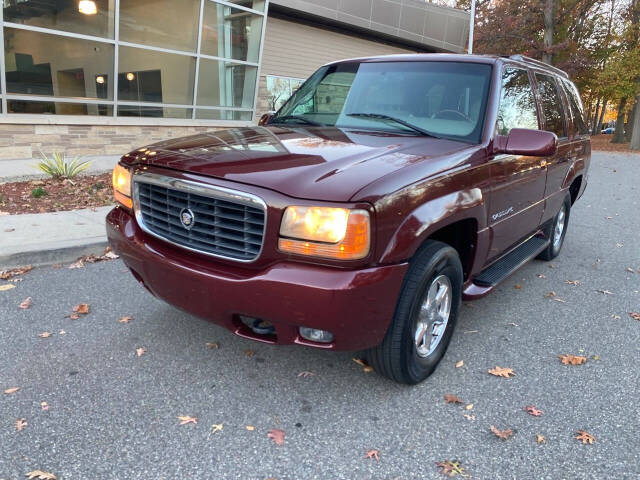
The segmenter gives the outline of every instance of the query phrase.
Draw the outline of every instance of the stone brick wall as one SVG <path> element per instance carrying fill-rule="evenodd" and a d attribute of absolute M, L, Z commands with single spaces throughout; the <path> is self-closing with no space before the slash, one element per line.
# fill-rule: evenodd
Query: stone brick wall
<path fill-rule="evenodd" d="M 62 152 L 69 156 L 96 155 L 121 155 L 135 148 L 166 139 L 173 138 L 210 130 L 216 130 L 221 127 L 195 126 L 191 127 L 173 126 L 110 126 L 88 125 L 44 125 L 0 124 L 0 159 L 15 159 L 40 158 L 40 150 L 47 154 L 57 151 Z"/>

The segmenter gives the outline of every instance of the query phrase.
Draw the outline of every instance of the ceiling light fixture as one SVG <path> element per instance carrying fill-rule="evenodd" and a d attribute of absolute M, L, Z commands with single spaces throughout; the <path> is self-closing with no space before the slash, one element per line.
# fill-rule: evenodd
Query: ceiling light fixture
<path fill-rule="evenodd" d="M 105 80 L 103 76 L 97 76 L 96 79 L 96 83 L 100 84 L 104 84 Z"/>
<path fill-rule="evenodd" d="M 95 1 L 91 0 L 80 0 L 78 4 L 78 9 L 80 13 L 87 15 L 93 15 L 97 14 L 97 6 Z"/>
<path fill-rule="evenodd" d="M 130 72 L 126 74 L 126 77 L 128 81 L 132 81 L 136 78 L 135 77 L 134 73 L 133 73 Z"/>

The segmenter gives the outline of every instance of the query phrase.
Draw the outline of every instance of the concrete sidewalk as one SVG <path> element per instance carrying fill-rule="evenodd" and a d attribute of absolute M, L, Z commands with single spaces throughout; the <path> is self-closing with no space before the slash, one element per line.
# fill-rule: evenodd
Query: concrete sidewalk
<path fill-rule="evenodd" d="M 43 265 L 57 263 L 70 262 L 85 255 L 102 253 L 107 245 L 105 225 L 105 216 L 112 207 L 98 207 L 100 208 L 50 213 L 0 216 L 0 270 L 26 265 Z"/>
<path fill-rule="evenodd" d="M 37 159 L 0 159 L 0 183 L 37 179 L 47 177 L 34 166 L 41 160 Z M 120 158 L 120 155 L 100 155 L 96 156 L 86 156 L 80 157 L 80 161 L 90 161 L 91 165 L 87 171 L 83 172 L 85 174 L 96 174 L 105 173 L 111 171 Z M 72 161 L 74 157 L 67 157 L 67 161 Z"/>

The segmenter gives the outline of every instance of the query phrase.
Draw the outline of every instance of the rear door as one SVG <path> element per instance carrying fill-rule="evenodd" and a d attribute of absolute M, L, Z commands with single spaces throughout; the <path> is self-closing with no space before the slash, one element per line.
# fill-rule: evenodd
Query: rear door
<path fill-rule="evenodd" d="M 490 162 L 492 184 L 490 198 L 489 222 L 492 234 L 491 247 L 488 260 L 494 259 L 524 238 L 539 226 L 543 210 L 546 175 L 545 158 L 505 154 L 498 154 Z M 505 66 L 503 71 L 501 99 L 498 113 L 497 128 L 497 135 L 506 136 L 514 128 L 540 129 L 535 99 L 530 76 L 528 70 L 512 66 Z"/>

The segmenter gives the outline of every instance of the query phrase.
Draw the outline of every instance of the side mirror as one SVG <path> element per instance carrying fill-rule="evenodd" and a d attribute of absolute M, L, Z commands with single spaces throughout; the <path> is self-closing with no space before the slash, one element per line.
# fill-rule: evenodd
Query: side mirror
<path fill-rule="evenodd" d="M 554 133 L 547 131 L 513 128 L 507 136 L 498 136 L 496 139 L 496 153 L 541 157 L 552 156 L 556 154 L 557 150 L 557 137 Z"/>
<path fill-rule="evenodd" d="M 258 124 L 260 126 L 266 126 L 273 117 L 275 113 L 276 112 L 267 112 L 260 117 Z"/>

